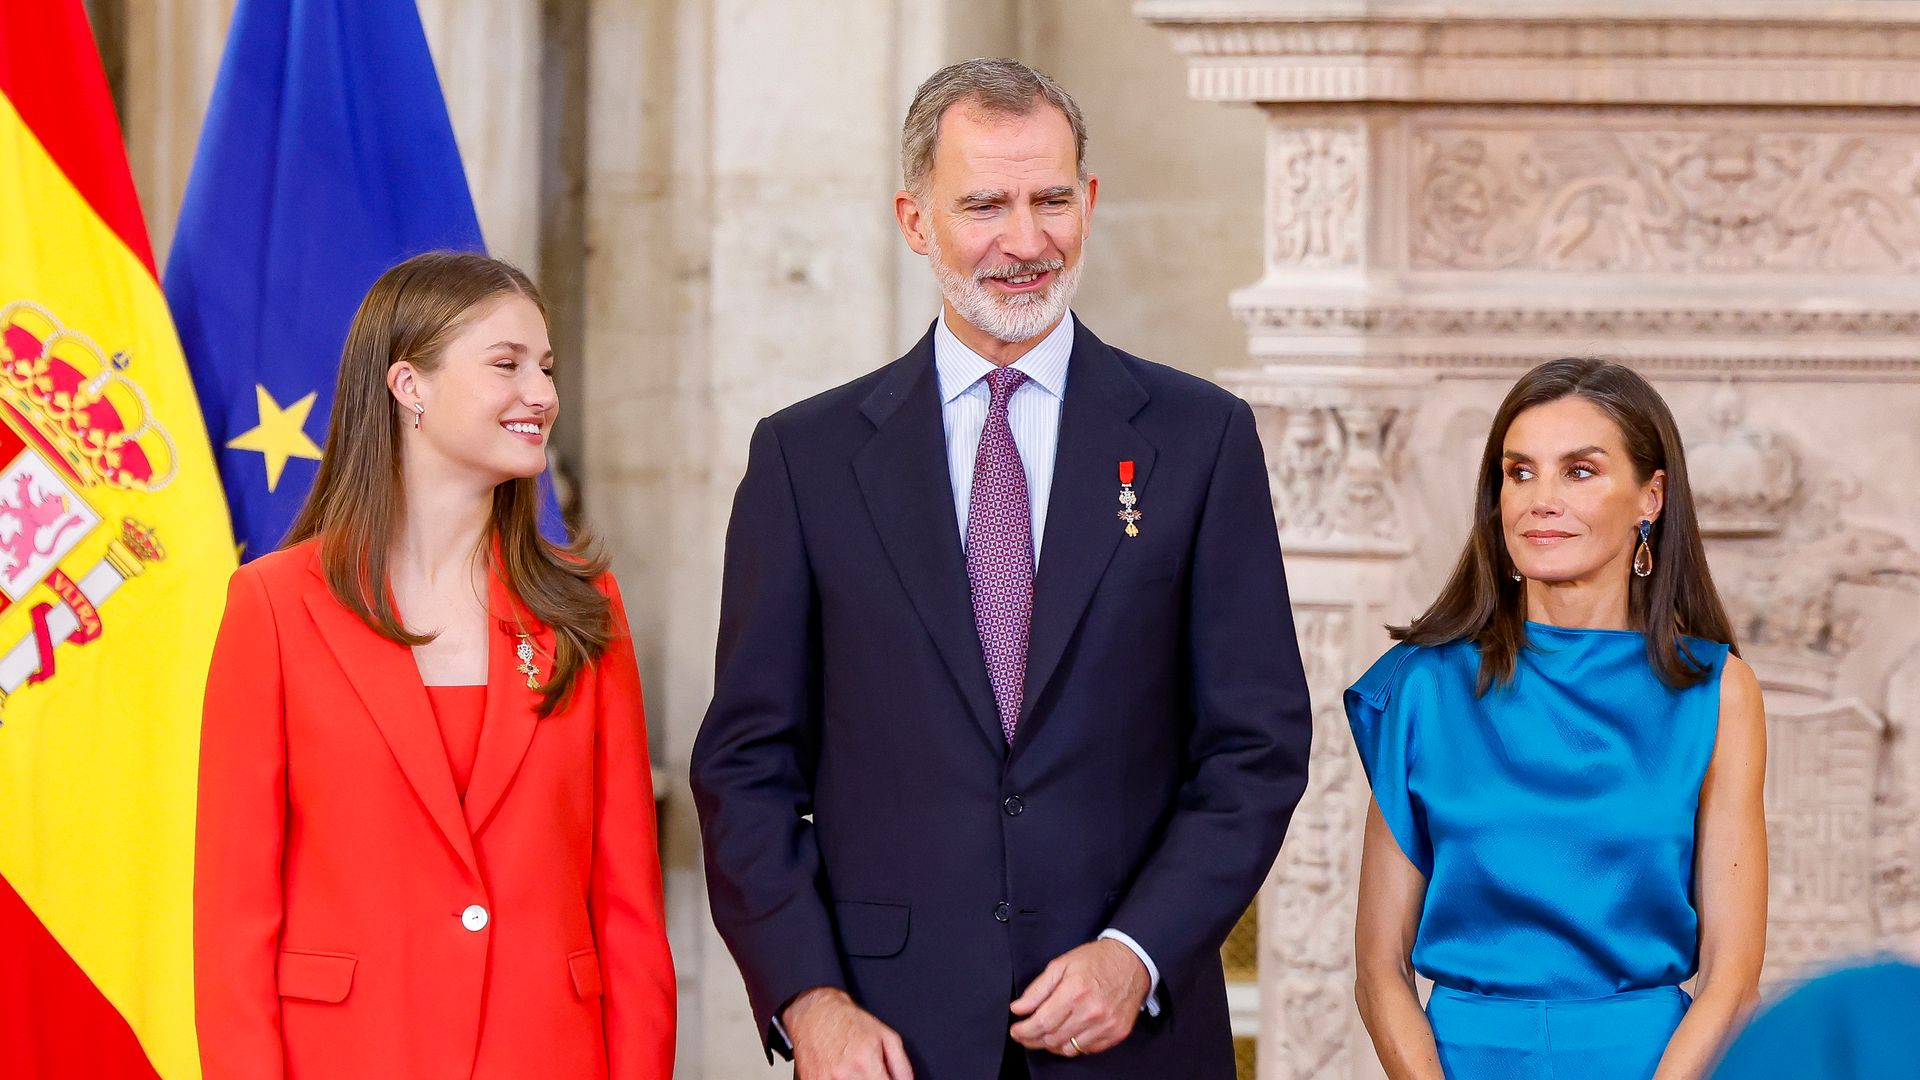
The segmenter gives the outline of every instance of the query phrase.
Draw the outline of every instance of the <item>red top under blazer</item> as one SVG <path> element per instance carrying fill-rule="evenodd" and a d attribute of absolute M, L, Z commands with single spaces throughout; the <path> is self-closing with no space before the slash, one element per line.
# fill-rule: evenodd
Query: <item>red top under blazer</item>
<path fill-rule="evenodd" d="M 611 600 L 615 637 L 598 663 L 581 670 L 569 705 L 542 720 L 513 654 L 518 627 L 532 632 L 538 667 L 550 672 L 553 637 L 494 579 L 485 722 L 467 795 L 462 803 L 411 650 L 377 635 L 330 595 L 314 541 L 252 561 L 234 574 L 210 673 L 203 718 L 195 895 L 195 967 L 199 1038 L 206 1080 L 488 1080 L 537 1076 L 669 1080 L 673 1058 L 675 984 L 664 926 L 661 875 L 639 679 L 623 606 L 610 573 L 597 584 Z"/>

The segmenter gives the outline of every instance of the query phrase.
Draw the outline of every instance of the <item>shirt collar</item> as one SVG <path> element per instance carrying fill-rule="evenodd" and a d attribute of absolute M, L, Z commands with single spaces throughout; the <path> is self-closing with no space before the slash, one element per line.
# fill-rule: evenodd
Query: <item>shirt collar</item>
<path fill-rule="evenodd" d="M 998 367 L 968 347 L 948 328 L 945 310 L 936 321 L 934 336 L 934 357 L 942 404 L 950 403 Z M 1009 367 L 1027 374 L 1030 381 L 1057 398 L 1064 399 L 1064 385 L 1073 344 L 1075 320 L 1070 311 L 1048 335 Z"/>

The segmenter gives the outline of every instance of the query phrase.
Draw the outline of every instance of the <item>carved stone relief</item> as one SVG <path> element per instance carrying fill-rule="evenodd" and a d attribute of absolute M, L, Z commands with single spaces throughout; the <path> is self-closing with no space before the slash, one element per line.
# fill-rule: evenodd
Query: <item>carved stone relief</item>
<path fill-rule="evenodd" d="M 1768 717 L 1768 771 L 1766 798 L 1770 867 L 1767 982 L 1790 980 L 1809 964 L 1869 952 L 1879 939 L 1873 885 L 1876 872 L 1874 843 L 1875 789 L 1885 743 L 1886 721 L 1857 702 L 1839 702 L 1805 712 L 1771 711 Z"/>
<path fill-rule="evenodd" d="M 1293 386 L 1262 401 L 1258 415 L 1268 459 L 1269 482 L 1284 549 L 1295 554 L 1334 553 L 1394 557 L 1411 551 L 1400 501 L 1392 489 L 1402 473 L 1406 434 L 1411 422 L 1412 403 L 1406 392 Z"/>
<path fill-rule="evenodd" d="M 1349 604 L 1295 605 L 1295 625 L 1315 714 L 1309 790 L 1297 809 L 1286 842 L 1262 896 L 1262 1007 L 1267 1016 L 1279 1018 L 1262 1029 L 1259 1072 L 1262 1080 L 1300 1080 L 1351 1075 L 1352 928 L 1357 898 L 1359 852 L 1351 841 L 1364 821 L 1367 785 L 1347 733 L 1341 694 L 1351 677 L 1355 611 Z"/>
<path fill-rule="evenodd" d="M 1722 383 L 1711 399 L 1708 430 L 1698 435 L 1690 433 L 1686 445 L 1689 472 L 1702 534 L 1711 538 L 1774 536 L 1783 528 L 1785 513 L 1799 491 L 1798 457 L 1776 433 L 1745 426 L 1743 394 L 1730 378 Z"/>
<path fill-rule="evenodd" d="M 1295 127 L 1278 123 L 1270 125 L 1268 155 L 1268 263 L 1270 267 L 1343 267 L 1359 265 L 1363 241 L 1362 181 L 1365 158 L 1365 135 L 1360 126 L 1324 127 Z"/>
<path fill-rule="evenodd" d="M 1880 934 L 1890 944 L 1920 933 L 1920 794 L 1920 713 L 1920 645 L 1906 652 L 1889 679 L 1886 708 L 1889 730 L 1887 765 L 1878 778 L 1876 789 L 1875 846 L 1876 850 L 1874 891 Z"/>
<path fill-rule="evenodd" d="M 1416 222 L 1410 263 L 1418 269 L 1674 272 L 1678 271 L 1880 273 L 1920 270 L 1920 135 L 1831 131 L 1751 132 L 1704 125 L 1698 128 L 1499 130 L 1431 128 L 1419 131 L 1411 160 Z"/>

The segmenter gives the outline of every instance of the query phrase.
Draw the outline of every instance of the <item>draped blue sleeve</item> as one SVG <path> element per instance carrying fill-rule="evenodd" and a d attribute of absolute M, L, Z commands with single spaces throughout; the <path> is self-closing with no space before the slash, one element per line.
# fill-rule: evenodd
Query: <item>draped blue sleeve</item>
<path fill-rule="evenodd" d="M 1409 679 L 1412 669 L 1417 669 L 1422 648 L 1401 642 L 1388 651 L 1345 693 L 1344 701 L 1353 737 L 1381 814 L 1406 857 L 1426 878 L 1432 875 L 1432 848 L 1418 800 L 1411 789 L 1410 778 L 1416 746 L 1416 721 L 1424 706 L 1430 708 L 1430 680 Z"/>

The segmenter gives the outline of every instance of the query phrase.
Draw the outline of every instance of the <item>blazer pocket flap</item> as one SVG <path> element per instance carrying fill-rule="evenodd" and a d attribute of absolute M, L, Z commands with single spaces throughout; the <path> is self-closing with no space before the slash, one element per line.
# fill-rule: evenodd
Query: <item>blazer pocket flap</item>
<path fill-rule="evenodd" d="M 880 902 L 839 901 L 835 905 L 843 952 L 847 955 L 869 957 L 889 957 L 898 953 L 904 948 L 908 935 L 910 907 L 904 904 Z"/>
<path fill-rule="evenodd" d="M 349 954 L 320 953 L 283 950 L 278 954 L 277 983 L 280 996 L 326 1003 L 337 1003 L 345 999 L 350 990 L 357 959 Z"/>
<path fill-rule="evenodd" d="M 589 1000 L 601 995 L 603 990 L 596 949 L 588 948 L 567 955 L 567 963 L 577 995 L 583 1000 Z"/>

